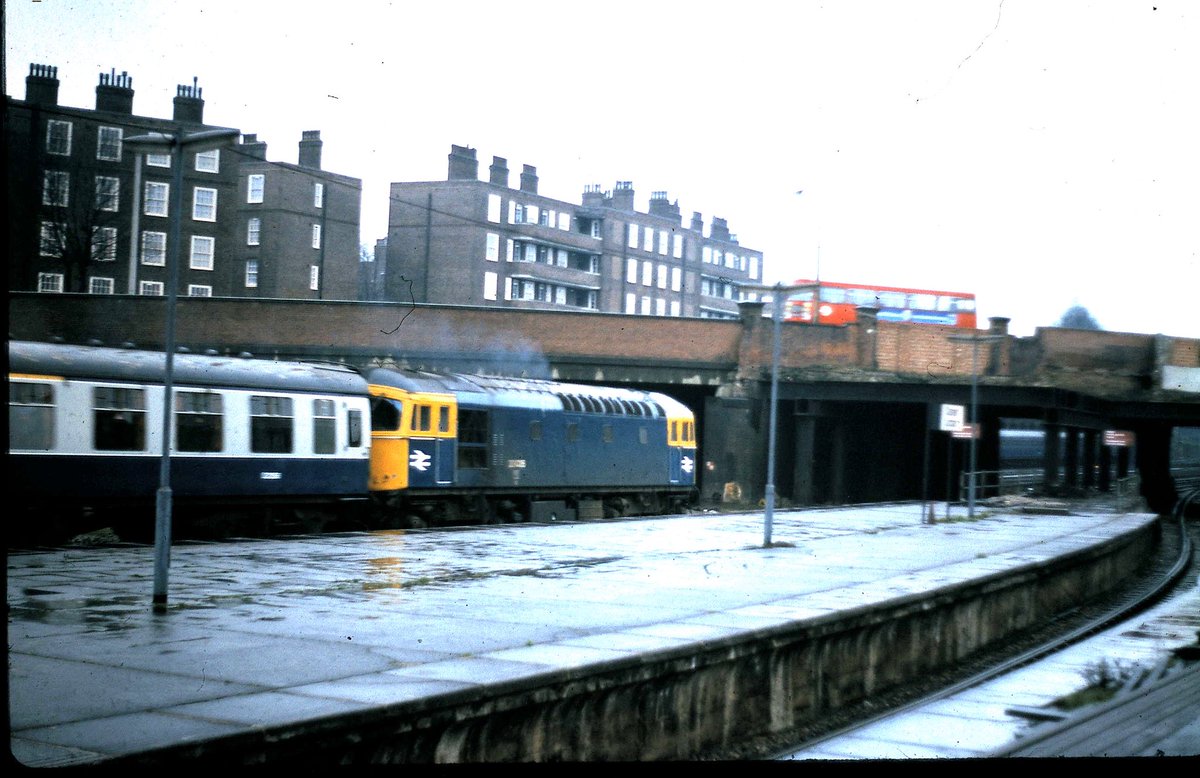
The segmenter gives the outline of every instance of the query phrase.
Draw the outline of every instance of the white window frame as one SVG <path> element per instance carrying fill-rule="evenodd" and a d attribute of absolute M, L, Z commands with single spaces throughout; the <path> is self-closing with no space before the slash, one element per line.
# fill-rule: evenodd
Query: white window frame
<path fill-rule="evenodd" d="M 669 236 L 667 232 L 660 230 L 658 233 L 658 254 L 665 256 L 668 252 L 668 244 Z"/>
<path fill-rule="evenodd" d="M 660 298 L 656 298 L 656 315 L 661 316 L 665 316 L 667 309 L 667 302 L 665 298 L 658 297 Z"/>
<path fill-rule="evenodd" d="M 115 282 L 114 278 L 93 276 L 89 278 L 89 294 L 106 294 L 110 295 L 115 293 Z"/>
<path fill-rule="evenodd" d="M 628 246 L 631 248 L 638 248 L 638 234 L 639 226 L 631 222 L 628 226 Z"/>
<path fill-rule="evenodd" d="M 116 227 L 101 226 L 93 228 L 93 237 L 91 249 L 91 259 L 98 262 L 115 261 L 117 257 L 117 249 L 118 231 Z M 103 255 L 97 256 L 97 247 L 102 247 Z M 97 240 L 100 235 L 106 236 L 101 240 Z"/>
<path fill-rule="evenodd" d="M 215 237 L 192 235 L 189 258 L 189 269 L 207 271 L 213 270 L 215 255 Z"/>
<path fill-rule="evenodd" d="M 212 297 L 213 286 L 208 285 L 188 284 L 187 295 L 191 297 Z"/>
<path fill-rule="evenodd" d="M 46 134 L 46 153 L 58 156 L 67 156 L 71 154 L 72 145 L 73 123 L 59 120 L 48 120 Z M 65 137 L 57 136 L 56 131 L 66 127 Z"/>
<path fill-rule="evenodd" d="M 265 181 L 265 174 L 250 174 L 247 178 L 247 198 L 246 202 L 250 204 L 264 203 Z"/>
<path fill-rule="evenodd" d="M 627 258 L 626 278 L 626 282 L 630 284 L 636 284 L 638 281 L 638 261 L 633 258 Z"/>
<path fill-rule="evenodd" d="M 654 232 L 653 228 L 645 227 L 643 233 L 642 250 L 648 252 L 652 252 L 654 247 Z"/>
<path fill-rule="evenodd" d="M 653 264 L 648 261 L 643 261 L 642 266 L 642 285 L 648 287 L 653 285 Z"/>
<path fill-rule="evenodd" d="M 146 181 L 144 191 L 144 203 L 143 214 L 149 216 L 167 217 L 169 209 L 170 184 L 164 182 Z M 151 197 L 151 192 L 162 192 L 161 197 Z M 161 208 L 151 208 L 161 203 Z"/>
<path fill-rule="evenodd" d="M 63 291 L 64 277 L 63 273 L 48 273 L 40 272 L 38 275 L 38 293 L 60 293 Z"/>
<path fill-rule="evenodd" d="M 498 282 L 498 274 L 490 271 L 485 271 L 484 276 L 484 282 L 483 295 L 484 299 L 493 301 L 497 300 Z"/>
<path fill-rule="evenodd" d="M 147 154 L 145 158 L 147 166 L 162 168 L 171 168 L 171 154 Z"/>
<path fill-rule="evenodd" d="M 159 281 L 141 280 L 139 283 L 139 295 L 146 296 L 163 296 L 165 291 L 165 287 L 163 282 Z"/>
<path fill-rule="evenodd" d="M 673 240 L 673 258 L 681 259 L 683 255 L 683 236 L 677 233 L 672 236 Z"/>
<path fill-rule="evenodd" d="M 670 303 L 670 315 L 676 317 L 681 316 L 681 302 L 678 300 L 672 300 Z"/>
<path fill-rule="evenodd" d="M 256 246 L 260 245 L 261 235 L 261 218 L 257 217 L 250 217 L 247 221 L 246 246 Z"/>
<path fill-rule="evenodd" d="M 319 289 L 320 274 L 318 265 L 310 265 L 310 271 L 309 288 L 313 291 L 318 291 Z"/>
<path fill-rule="evenodd" d="M 139 260 L 141 264 L 149 266 L 166 266 L 166 253 L 167 233 L 147 230 L 141 232 L 139 244 Z M 155 244 L 161 243 L 161 250 L 157 245 L 151 246 L 151 240 Z"/>
<path fill-rule="evenodd" d="M 659 264 L 657 268 L 657 287 L 660 289 L 667 289 L 668 273 L 668 269 L 666 265 Z"/>
<path fill-rule="evenodd" d="M 494 223 L 499 223 L 501 215 L 501 207 L 502 203 L 501 198 L 498 194 L 489 193 L 487 197 L 487 221 Z"/>
<path fill-rule="evenodd" d="M 96 175 L 95 179 L 96 185 L 96 208 L 103 211 L 114 212 L 119 211 L 120 195 L 120 179 L 117 177 Z"/>
<path fill-rule="evenodd" d="M 69 206 L 70 184 L 70 175 L 68 171 L 48 170 L 44 171 L 42 204 L 46 206 L 65 207 Z"/>
<path fill-rule="evenodd" d="M 485 261 L 499 262 L 499 236 L 497 233 L 488 232 L 486 235 Z"/>
<path fill-rule="evenodd" d="M 194 187 L 193 194 L 193 212 L 192 217 L 194 221 L 215 222 L 217 218 L 217 205 L 218 189 L 206 187 Z M 201 201 L 202 197 L 207 198 L 211 193 L 211 203 L 205 203 Z"/>
<path fill-rule="evenodd" d="M 631 292 L 626 294 L 625 299 L 625 313 L 631 315 L 637 314 L 637 295 Z"/>
<path fill-rule="evenodd" d="M 677 292 L 681 291 L 681 270 L 678 266 L 671 268 L 671 290 Z"/>
<path fill-rule="evenodd" d="M 196 171 L 210 173 L 219 173 L 220 163 L 220 149 L 212 149 L 207 151 L 197 152 L 195 155 L 194 166 Z"/>
<path fill-rule="evenodd" d="M 122 157 L 123 133 L 123 128 L 118 127 L 100 126 L 97 131 L 97 144 L 96 159 L 107 161 L 120 161 Z M 106 148 L 115 146 L 115 155 L 105 155 Z M 115 143 L 112 141 L 115 135 Z M 106 143 L 106 136 L 109 141 Z"/>
<path fill-rule="evenodd" d="M 320 249 L 322 237 L 321 232 L 321 224 L 313 224 L 312 227 L 311 244 L 313 249 Z"/>
<path fill-rule="evenodd" d="M 258 260 L 254 259 L 246 260 L 244 278 L 244 284 L 246 288 L 257 288 L 258 284 L 259 266 Z"/>
<path fill-rule="evenodd" d="M 651 298 L 648 296 L 641 296 L 641 302 L 640 315 L 649 315 L 651 310 Z"/>
<path fill-rule="evenodd" d="M 313 197 L 313 207 L 319 209 L 323 208 L 325 187 L 323 183 L 319 182 L 314 182 Z"/>

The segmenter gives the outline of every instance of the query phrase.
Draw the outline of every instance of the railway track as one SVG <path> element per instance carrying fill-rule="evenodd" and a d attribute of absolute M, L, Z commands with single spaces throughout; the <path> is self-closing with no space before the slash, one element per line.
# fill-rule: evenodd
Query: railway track
<path fill-rule="evenodd" d="M 763 758 L 790 760 L 857 757 L 830 757 L 830 744 L 871 740 L 873 732 L 903 728 L 904 717 L 914 717 L 972 689 L 1007 676 L 1073 646 L 1084 644 L 1101 632 L 1129 622 L 1179 588 L 1196 587 L 1200 565 L 1193 550 L 1200 537 L 1200 526 L 1185 520 L 1188 504 L 1200 500 L 1200 493 L 1193 491 L 1180 502 L 1170 520 L 1164 519 L 1164 537 L 1157 559 L 1137 581 L 1119 594 L 1065 616 L 1049 628 L 1009 646 L 1006 653 L 990 652 L 959 671 L 918 687 L 912 687 L 848 711 L 790 745 L 763 753 Z M 1046 708 L 1005 711 L 1019 718 L 1038 718 L 1044 722 L 1030 729 L 1024 727 L 1006 745 L 974 751 L 979 756 L 1153 755 L 1162 751 L 1157 745 L 1186 725 L 1196 729 L 1196 700 L 1200 698 L 1200 644 L 1165 656 L 1156 666 L 1134 671 L 1110 701 L 1088 705 L 1069 715 Z M 1200 640 L 1200 614 L 1193 614 L 1192 635 Z M 973 749 L 971 744 L 960 743 L 956 753 L 941 755 L 954 756 Z M 1200 737 L 1199 732 L 1188 735 L 1194 740 Z M 856 758 L 880 758 L 876 754 Z"/>

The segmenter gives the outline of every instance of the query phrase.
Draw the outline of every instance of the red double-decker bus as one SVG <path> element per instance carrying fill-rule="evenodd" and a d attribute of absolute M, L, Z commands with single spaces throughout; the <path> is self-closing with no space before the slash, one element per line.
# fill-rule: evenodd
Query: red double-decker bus
<path fill-rule="evenodd" d="M 788 321 L 833 325 L 846 324 L 855 321 L 857 306 L 877 307 L 879 320 L 947 325 L 972 329 L 976 328 L 976 297 L 971 293 L 845 283 L 801 279 L 794 282 L 794 286 L 804 287 L 790 293 L 785 304 L 784 318 Z"/>

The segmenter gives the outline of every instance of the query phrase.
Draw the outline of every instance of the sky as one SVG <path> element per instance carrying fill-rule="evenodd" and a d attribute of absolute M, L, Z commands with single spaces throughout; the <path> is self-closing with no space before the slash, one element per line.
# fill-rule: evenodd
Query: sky
<path fill-rule="evenodd" d="M 976 293 L 982 327 L 990 316 L 1008 317 L 1012 334 L 1029 335 L 1081 304 L 1105 330 L 1200 338 L 1200 31 L 1200 4 L 1190 0 L 824 0 L 711 2 L 707 0 L 452 2 L 205 0 L 193 4 L 147 0 L 11 0 L 5 4 L 5 93 L 22 100 L 30 62 L 58 66 L 60 104 L 92 109 L 99 72 L 130 73 L 138 115 L 170 117 L 176 85 L 199 80 L 208 124 L 236 127 L 268 143 L 268 159 L 295 163 L 302 131 L 321 130 L 324 169 L 363 179 L 362 243 L 385 237 L 390 182 L 444 180 L 451 144 L 475 147 L 484 179 L 493 156 L 506 157 L 514 186 L 524 164 L 537 168 L 540 194 L 578 204 L 585 185 L 632 181 L 637 211 L 646 212 L 651 192 L 666 191 L 689 225 L 692 212 L 724 218 L 742 246 L 762 252 L 768 283 L 807 278 Z"/>

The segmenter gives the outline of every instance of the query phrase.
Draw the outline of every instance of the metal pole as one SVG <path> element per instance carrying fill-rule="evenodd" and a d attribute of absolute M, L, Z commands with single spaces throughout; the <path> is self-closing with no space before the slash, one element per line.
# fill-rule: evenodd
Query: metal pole
<path fill-rule="evenodd" d="M 166 316 L 164 349 L 165 357 L 162 420 L 162 448 L 160 464 L 160 485 L 156 494 L 155 546 L 154 562 L 153 607 L 156 612 L 165 612 L 167 604 L 168 578 L 172 524 L 172 491 L 170 482 L 172 425 L 172 401 L 175 342 L 177 289 L 180 275 L 183 172 L 184 157 L 182 132 L 177 128 L 173 140 L 172 163 L 174 167 L 170 209 L 170 231 L 167 260 Z"/>
<path fill-rule="evenodd" d="M 783 287 L 778 284 L 774 287 L 773 320 L 772 377 L 771 382 L 768 442 L 768 472 L 765 493 L 764 538 L 763 547 L 770 546 L 772 538 L 773 516 L 775 504 L 775 459 L 777 412 L 778 378 L 781 348 L 781 316 Z"/>
<path fill-rule="evenodd" d="M 976 482 L 976 460 L 977 454 L 976 450 L 978 430 L 977 409 L 978 380 L 977 373 L 977 361 L 978 338 L 972 339 L 972 376 L 971 409 L 970 464 L 970 471 L 968 475 L 968 518 L 974 518 L 975 512 Z"/>

